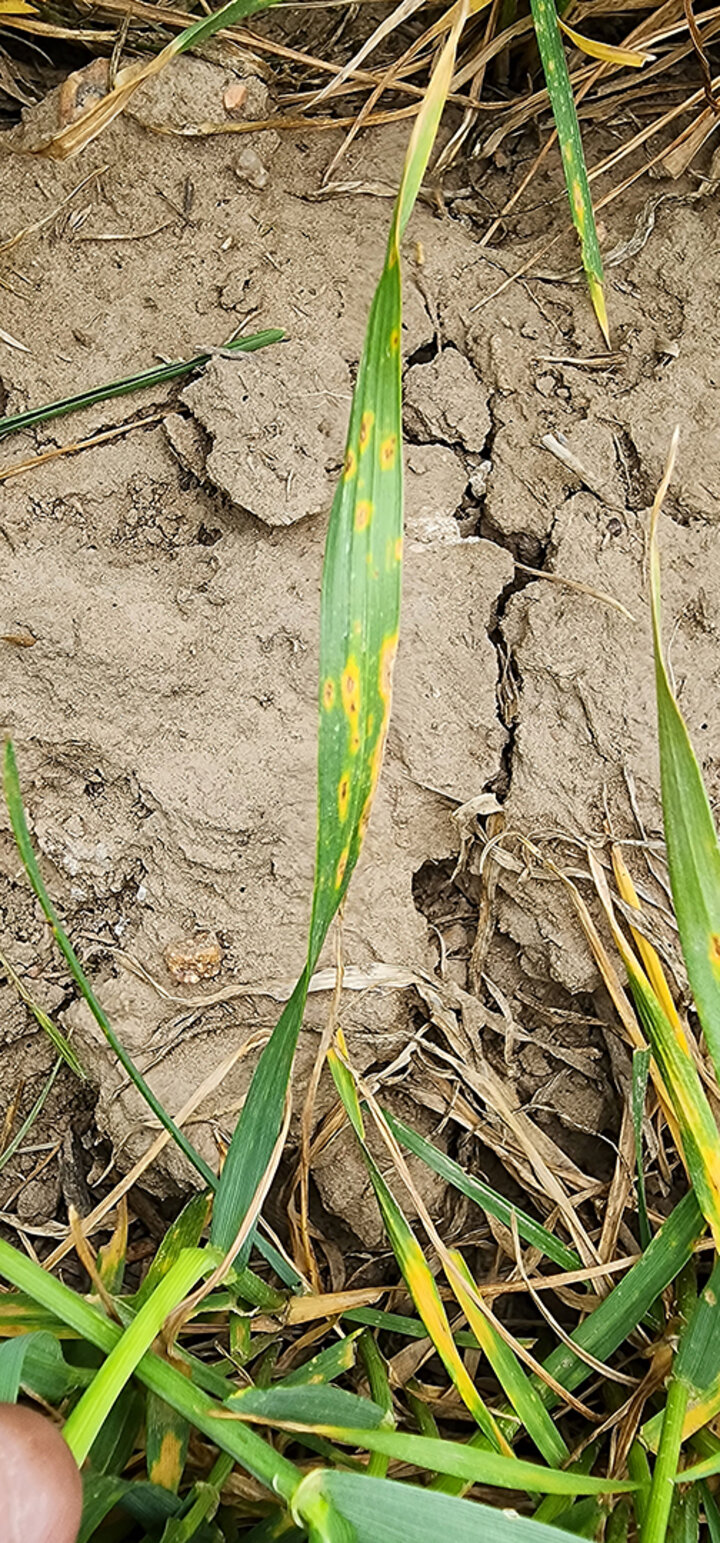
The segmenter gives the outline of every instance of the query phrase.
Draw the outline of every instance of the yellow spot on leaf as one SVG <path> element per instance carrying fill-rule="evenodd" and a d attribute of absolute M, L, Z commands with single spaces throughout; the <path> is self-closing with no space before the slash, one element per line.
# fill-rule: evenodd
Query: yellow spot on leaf
<path fill-rule="evenodd" d="M 400 333 L 397 327 L 391 331 L 389 343 L 391 353 L 395 353 L 398 351 L 400 342 Z"/>
<path fill-rule="evenodd" d="M 403 541 L 402 536 L 396 539 L 395 548 L 395 561 L 399 563 L 402 559 L 403 551 Z"/>
<path fill-rule="evenodd" d="M 360 500 L 357 504 L 355 510 L 355 527 L 356 531 L 361 531 L 367 528 L 372 518 L 374 511 L 374 505 L 368 500 Z"/>
<path fill-rule="evenodd" d="M 359 436 L 359 447 L 361 455 L 367 449 L 370 439 L 371 433 L 375 419 L 374 411 L 368 410 L 363 413 L 361 421 Z"/>
<path fill-rule="evenodd" d="M 357 458 L 355 452 L 352 448 L 348 447 L 346 452 L 343 471 L 344 479 L 346 482 L 352 479 L 357 469 Z"/>
<path fill-rule="evenodd" d="M 328 711 L 332 709 L 335 701 L 335 684 L 331 678 L 327 678 L 324 683 L 322 691 L 322 699 L 324 708 Z"/>
<path fill-rule="evenodd" d="M 347 845 L 341 854 L 337 865 L 335 881 L 335 885 L 336 889 L 340 888 L 344 878 L 347 866 L 349 852 L 349 848 Z"/>
<path fill-rule="evenodd" d="M 348 812 L 350 781 L 348 774 L 344 773 L 340 779 L 338 786 L 338 811 L 341 822 L 345 821 Z"/>
<path fill-rule="evenodd" d="M 359 721 L 360 707 L 360 683 L 358 666 L 354 657 L 350 655 L 341 678 L 341 690 L 343 707 L 349 723 L 350 733 L 350 753 L 355 754 L 360 747 Z"/>
<path fill-rule="evenodd" d="M 394 466 L 397 452 L 397 435 L 391 434 L 383 440 L 380 446 L 379 456 L 380 466 L 382 470 L 389 470 Z"/>
<path fill-rule="evenodd" d="M 710 938 L 710 947 L 709 952 L 711 964 L 716 971 L 720 971 L 720 936 L 715 933 L 711 933 Z"/>
<path fill-rule="evenodd" d="M 151 1482 L 164 1488 L 173 1491 L 177 1490 L 182 1474 L 182 1443 L 177 1433 L 168 1429 L 163 1436 L 157 1458 L 152 1464 L 149 1474 Z"/>

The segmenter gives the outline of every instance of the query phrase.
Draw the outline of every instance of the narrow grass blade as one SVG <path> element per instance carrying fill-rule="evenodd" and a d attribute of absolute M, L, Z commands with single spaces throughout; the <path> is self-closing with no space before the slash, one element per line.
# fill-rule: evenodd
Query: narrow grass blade
<path fill-rule="evenodd" d="M 362 845 L 381 768 L 390 712 L 392 677 L 399 623 L 403 521 L 400 339 L 402 320 L 399 243 L 421 181 L 449 85 L 463 12 L 441 55 L 413 131 L 389 239 L 384 269 L 373 300 L 351 410 L 344 465 L 330 516 L 323 572 L 320 635 L 317 849 L 308 952 L 305 967 L 257 1067 L 231 1143 L 215 1201 L 211 1241 L 224 1251 L 231 1248 L 278 1136 L 310 979 L 331 923 L 343 901 Z"/>
<path fill-rule="evenodd" d="M 385 1418 L 384 1423 L 389 1426 L 394 1424 L 393 1396 L 388 1375 L 388 1369 L 372 1334 L 366 1332 L 361 1336 L 360 1349 L 362 1363 L 368 1378 L 371 1398 L 382 1408 Z M 371 1452 L 367 1470 L 372 1476 L 385 1477 L 388 1469 L 388 1459 L 383 1453 Z"/>
<path fill-rule="evenodd" d="M 669 1515 L 674 1493 L 674 1484 L 682 1438 L 682 1434 L 688 1391 L 684 1383 L 673 1377 L 669 1382 L 659 1446 L 645 1515 L 640 1534 L 641 1543 L 665 1543 Z"/>
<path fill-rule="evenodd" d="M 488 1213 L 510 1229 L 514 1217 L 521 1238 L 543 1253 L 561 1268 L 571 1271 L 581 1269 L 580 1257 L 545 1228 L 521 1210 L 511 1205 L 498 1193 L 468 1173 L 457 1163 L 389 1111 L 383 1110 L 388 1126 L 400 1144 L 420 1158 L 435 1172 Z"/>
<path fill-rule="evenodd" d="M 184 1249 L 197 1247 L 210 1215 L 211 1197 L 205 1192 L 193 1196 L 186 1204 L 166 1232 L 153 1258 L 144 1280 L 135 1298 L 135 1305 L 138 1309 L 143 1305 L 172 1267 Z"/>
<path fill-rule="evenodd" d="M 50 1093 L 63 1063 L 59 1057 L 52 1069 L 39 1095 L 31 1109 L 12 1139 L 0 1154 L 0 1173 L 6 1167 L 23 1142 L 39 1116 Z"/>
<path fill-rule="evenodd" d="M 716 1417 L 720 1406 L 720 1262 L 716 1261 L 711 1276 L 701 1292 L 692 1318 L 682 1332 L 673 1369 L 673 1377 L 683 1384 L 687 1392 L 687 1406 L 682 1429 L 682 1439 L 687 1440 Z M 661 1425 L 660 1416 L 655 1416 L 643 1426 L 641 1434 L 644 1441 L 651 1450 L 657 1450 Z"/>
<path fill-rule="evenodd" d="M 662 649 L 660 564 L 657 531 L 659 516 L 674 466 L 678 436 L 676 430 L 666 471 L 653 505 L 650 536 L 650 579 L 664 829 L 674 907 L 684 956 L 695 1004 L 716 1073 L 720 1076 L 720 850 L 708 799 L 689 735 L 669 680 Z"/>
<path fill-rule="evenodd" d="M 686 1034 L 674 1009 L 671 1022 L 615 918 L 606 880 L 596 858 L 590 852 L 589 862 L 597 890 L 603 904 L 615 943 L 628 975 L 633 998 L 643 1029 L 649 1041 L 679 1129 L 679 1143 L 684 1162 L 699 1202 L 712 1229 L 716 1244 L 720 1243 L 720 1136 L 710 1104 L 702 1084 Z"/>
<path fill-rule="evenodd" d="M 49 1016 L 35 1001 L 22 980 L 5 956 L 0 951 L 0 967 L 34 1017 L 39 1026 L 46 1034 L 62 1059 L 80 1080 L 87 1081 L 87 1075 L 69 1041 L 57 1027 Z"/>
<path fill-rule="evenodd" d="M 33 426 L 83 409 L 94 404 L 147 388 L 167 383 L 204 367 L 212 357 L 211 352 L 203 352 L 189 359 L 176 361 L 155 367 L 18 414 L 0 418 L 0 439 Z M 252 352 L 283 340 L 286 334 L 278 329 L 268 329 L 259 333 L 232 339 L 222 345 L 222 352 Z"/>
<path fill-rule="evenodd" d="M 560 142 L 565 179 L 573 222 L 580 238 L 582 260 L 595 313 L 604 337 L 609 346 L 610 340 L 603 285 L 604 275 L 578 120 L 554 0 L 531 0 L 531 10 L 546 83 Z"/>
<path fill-rule="evenodd" d="M 206 1538 L 205 1524 L 212 1520 L 220 1502 L 221 1491 L 233 1468 L 233 1461 L 227 1454 L 221 1453 L 214 1464 L 206 1480 L 199 1481 L 194 1487 L 189 1498 L 183 1517 L 171 1518 L 166 1525 L 159 1543 L 191 1543 L 201 1535 Z"/>
<path fill-rule="evenodd" d="M 641 1022 L 650 1042 L 664 1081 L 670 1093 L 680 1129 L 684 1159 L 697 1199 L 712 1230 L 716 1245 L 720 1247 L 720 1137 L 714 1117 L 681 1026 L 677 1028 L 669 1022 L 648 981 L 629 950 L 625 948 L 623 956 Z"/>
<path fill-rule="evenodd" d="M 7 1341 L 0 1346 L 0 1403 L 15 1403 L 23 1389 L 49 1402 L 59 1404 L 75 1389 L 87 1386 L 95 1374 L 91 1368 L 70 1366 L 64 1359 L 60 1345 L 51 1332 L 35 1331 Z"/>
<path fill-rule="evenodd" d="M 532 1521 L 513 1512 L 496 1509 L 474 1502 L 439 1494 L 413 1485 L 331 1470 L 315 1470 L 306 1477 L 295 1498 L 295 1513 L 299 1518 L 306 1515 L 312 1500 L 323 1494 L 332 1500 L 355 1530 L 355 1543 L 438 1543 L 438 1539 L 452 1539 L 452 1543 L 529 1543 L 569 1543 L 573 1535 Z"/>
<path fill-rule="evenodd" d="M 282 1378 L 282 1387 L 296 1387 L 310 1383 L 318 1385 L 329 1383 L 355 1366 L 357 1351 L 357 1340 L 361 1331 L 357 1330 L 353 1333 L 345 1336 L 298 1367 L 292 1373 Z"/>
<path fill-rule="evenodd" d="M 152 1343 L 168 1316 L 186 1296 L 196 1282 L 209 1268 L 207 1254 L 202 1250 L 185 1250 L 140 1310 L 104 1363 L 90 1387 L 70 1415 L 62 1433 L 79 1466 L 84 1461 L 97 1433 L 102 1427 L 120 1392 L 134 1372 L 138 1362 Z"/>
<path fill-rule="evenodd" d="M 569 1460 L 570 1452 L 530 1378 L 518 1361 L 512 1349 L 478 1308 L 475 1301 L 476 1288 L 462 1255 L 457 1250 L 451 1250 L 451 1257 L 461 1279 L 466 1281 L 471 1290 L 464 1291 L 457 1277 L 448 1278 L 460 1306 L 484 1353 L 519 1420 L 542 1455 L 549 1464 L 558 1466 Z"/>
<path fill-rule="evenodd" d="M 169 1116 L 117 1038 L 106 1015 L 97 1000 L 55 911 L 43 881 L 31 842 L 22 801 L 14 752 L 11 742 L 6 741 L 4 761 L 4 792 L 14 837 L 26 872 L 56 941 L 79 990 L 111 1047 L 127 1074 L 160 1122 L 169 1132 L 180 1149 L 206 1182 L 214 1186 L 217 1181 L 204 1160 Z"/>
<path fill-rule="evenodd" d="M 567 36 L 571 43 L 589 57 L 608 63 L 612 63 L 621 67 L 640 68 L 646 63 L 653 61 L 657 56 L 644 50 L 626 48 L 587 38 L 574 30 L 559 16 L 558 21 L 561 31 Z"/>
<path fill-rule="evenodd" d="M 372 1401 L 332 1385 L 316 1385 L 308 1384 L 292 1386 L 277 1384 L 267 1388 L 253 1387 L 236 1394 L 227 1401 L 227 1406 L 238 1418 L 281 1426 L 286 1429 L 341 1428 L 375 1428 L 386 1422 L 386 1412 Z"/>
<path fill-rule="evenodd" d="M 678 1204 L 659 1230 L 641 1258 L 616 1285 L 613 1290 L 573 1333 L 572 1341 L 599 1360 L 607 1360 L 636 1328 L 657 1298 L 675 1278 L 690 1258 L 695 1244 L 704 1231 L 705 1223 L 695 1196 L 691 1190 Z M 589 1367 L 566 1345 L 559 1345 L 544 1362 L 546 1370 L 569 1390 L 575 1389 L 591 1375 Z M 543 1400 L 552 1406 L 557 1396 L 542 1384 L 540 1391 Z"/>
<path fill-rule="evenodd" d="M 493 1447 L 509 1456 L 511 1450 L 497 1422 L 477 1392 L 456 1346 L 444 1306 L 434 1278 L 415 1235 L 379 1170 L 365 1142 L 360 1112 L 354 1098 L 347 1099 L 347 1070 L 333 1051 L 328 1058 L 339 1095 L 355 1129 L 392 1248 L 403 1276 L 428 1333 L 455 1387 L 484 1435 Z"/>
<path fill-rule="evenodd" d="M 447 1439 L 435 1439 L 401 1432 L 362 1427 L 347 1430 L 338 1426 L 325 1428 L 323 1433 L 335 1440 L 385 1455 L 402 1463 L 454 1476 L 469 1484 L 476 1483 L 500 1488 L 522 1490 L 528 1493 L 571 1496 L 608 1494 L 628 1491 L 633 1488 L 632 1482 L 599 1478 L 530 1463 L 513 1455 L 507 1456 Z"/>

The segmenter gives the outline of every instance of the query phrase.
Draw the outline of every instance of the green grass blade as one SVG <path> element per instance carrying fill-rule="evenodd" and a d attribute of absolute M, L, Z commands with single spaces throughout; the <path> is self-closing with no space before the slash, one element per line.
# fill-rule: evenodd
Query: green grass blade
<path fill-rule="evenodd" d="M 21 999 L 32 1013 L 41 1029 L 45 1032 L 58 1053 L 68 1066 L 80 1080 L 87 1081 L 87 1075 L 68 1040 L 57 1027 L 49 1016 L 34 1000 L 21 978 L 0 950 L 0 968 L 14 987 Z"/>
<path fill-rule="evenodd" d="M 511 1205 L 498 1193 L 468 1173 L 451 1158 L 387 1110 L 382 1110 L 388 1125 L 399 1143 L 421 1159 L 438 1175 L 510 1229 L 514 1217 L 521 1239 L 537 1248 L 561 1268 L 571 1271 L 581 1269 L 581 1262 L 579 1256 L 523 1211 Z"/>
<path fill-rule="evenodd" d="M 227 1407 L 240 1418 L 258 1422 L 279 1425 L 284 1428 L 313 1429 L 324 1427 L 351 1428 L 375 1428 L 386 1421 L 385 1411 L 371 1400 L 332 1385 L 285 1385 L 281 1383 L 266 1388 L 252 1387 L 232 1396 L 227 1402 Z"/>
<path fill-rule="evenodd" d="M 169 1271 L 184 1249 L 197 1247 L 210 1213 L 211 1196 L 206 1193 L 198 1193 L 189 1200 L 166 1232 L 152 1260 L 148 1271 L 134 1300 L 135 1308 L 141 1307 Z"/>
<path fill-rule="evenodd" d="M 573 1333 L 573 1342 L 600 1360 L 607 1360 L 642 1321 L 647 1311 L 690 1259 L 694 1245 L 704 1231 L 705 1221 L 692 1190 L 679 1203 L 663 1224 L 640 1259 L 615 1286 L 613 1290 Z M 567 1345 L 559 1345 L 544 1363 L 545 1369 L 568 1390 L 574 1390 L 592 1375 L 590 1369 Z M 540 1389 L 543 1400 L 551 1405 L 556 1402 L 556 1395 L 544 1385 Z"/>
<path fill-rule="evenodd" d="M 213 1465 L 207 1479 L 198 1481 L 191 1492 L 188 1509 L 182 1517 L 172 1518 L 167 1522 L 160 1543 L 190 1543 L 202 1533 L 204 1537 L 208 1536 L 204 1529 L 204 1524 L 213 1518 L 220 1502 L 221 1491 L 232 1470 L 233 1462 L 227 1454 L 221 1453 Z"/>
<path fill-rule="evenodd" d="M 580 240 L 582 261 L 595 313 L 608 347 L 610 340 L 603 285 L 603 269 L 581 137 L 569 74 L 554 0 L 531 0 L 531 11 L 546 84 L 556 124 L 572 218 Z"/>
<path fill-rule="evenodd" d="M 474 1502 L 444 1495 L 408 1484 L 337 1471 L 317 1470 L 307 1476 L 296 1496 L 295 1511 L 298 1516 L 305 1516 L 310 1500 L 325 1494 L 355 1529 L 355 1543 L 435 1543 L 444 1538 L 456 1543 L 569 1543 L 573 1535 L 517 1515 Z"/>
<path fill-rule="evenodd" d="M 17 769 L 12 742 L 6 741 L 3 770 L 5 797 L 14 837 L 26 872 L 61 953 L 80 992 L 122 1066 L 157 1118 L 205 1181 L 214 1187 L 217 1181 L 204 1160 L 169 1116 L 117 1038 L 87 979 L 53 906 L 43 881 L 30 838 L 21 796 Z"/>
<path fill-rule="evenodd" d="M 122 1390 L 130 1379 L 139 1361 L 152 1344 L 169 1314 L 182 1302 L 200 1278 L 212 1268 L 205 1250 L 189 1249 L 183 1252 L 122 1335 L 66 1423 L 63 1434 L 79 1466 L 83 1463 L 95 1438 Z"/>
<path fill-rule="evenodd" d="M 357 1340 L 361 1331 L 357 1330 L 353 1333 L 345 1336 L 304 1363 L 287 1376 L 282 1378 L 282 1386 L 286 1388 L 297 1387 L 308 1383 L 327 1384 L 350 1369 L 355 1365 L 357 1353 Z"/>
<path fill-rule="evenodd" d="M 548 1464 L 558 1466 L 569 1460 L 570 1452 L 540 1396 L 536 1387 L 518 1360 L 512 1348 L 502 1337 L 495 1326 L 478 1308 L 474 1299 L 476 1292 L 475 1284 L 462 1256 L 457 1250 L 451 1250 L 451 1257 L 461 1279 L 466 1281 L 470 1290 L 464 1291 L 457 1277 L 446 1274 L 460 1306 L 484 1353 L 519 1420 Z"/>
<path fill-rule="evenodd" d="M 381 1212 L 387 1234 L 401 1272 L 429 1335 L 455 1387 L 487 1440 L 497 1449 L 509 1455 L 510 1448 L 495 1418 L 480 1397 L 458 1351 L 438 1288 L 415 1234 L 390 1190 L 364 1140 L 361 1115 L 356 1103 L 355 1090 L 348 1095 L 348 1071 L 334 1051 L 330 1053 L 329 1064 L 338 1092 L 355 1130 Z"/>
<path fill-rule="evenodd" d="M 40 1093 L 31 1109 L 12 1139 L 5 1148 L 0 1155 L 0 1173 L 5 1168 L 23 1142 L 39 1116 L 50 1093 L 64 1060 L 60 1057 L 55 1063 Z"/>
<path fill-rule="evenodd" d="M 413 131 L 389 240 L 385 265 L 373 299 L 357 381 L 353 395 L 344 465 L 330 516 L 323 571 L 320 634 L 317 849 L 308 952 L 305 967 L 257 1067 L 231 1143 L 215 1201 L 212 1240 L 223 1252 L 230 1249 L 269 1162 L 280 1128 L 310 978 L 331 923 L 343 901 L 360 852 L 380 772 L 389 718 L 393 667 L 398 637 L 401 585 L 403 516 L 400 340 L 402 316 L 398 238 L 408 218 L 426 164 L 451 75 L 458 32 L 455 28 L 441 54 Z"/>
<path fill-rule="evenodd" d="M 658 1453 L 653 1473 L 651 1487 L 644 1519 L 640 1534 L 641 1543 L 665 1543 L 669 1515 L 674 1493 L 674 1484 L 682 1438 L 682 1433 L 688 1393 L 684 1384 L 673 1376 L 669 1384 Z"/>
<path fill-rule="evenodd" d="M 149 369 L 21 413 L 0 418 L 0 439 L 33 426 L 83 409 L 97 403 L 170 382 L 204 367 L 213 356 L 211 352 L 202 352 L 189 359 L 176 361 Z M 233 339 L 222 345 L 223 351 L 252 352 L 283 340 L 286 334 L 278 329 L 268 329 L 259 333 Z"/>
<path fill-rule="evenodd" d="M 716 1417 L 720 1406 L 720 1261 L 716 1262 L 710 1277 L 700 1294 L 691 1320 L 682 1333 L 673 1370 L 673 1376 L 684 1385 L 687 1391 L 688 1401 L 682 1434 L 684 1441 L 694 1435 Z M 640 1432 L 644 1443 L 651 1450 L 658 1450 L 662 1420 L 662 1411 L 645 1423 Z"/>
<path fill-rule="evenodd" d="M 626 950 L 623 956 L 638 1014 L 671 1097 L 680 1128 L 685 1160 L 698 1202 L 713 1232 L 716 1246 L 720 1246 L 720 1138 L 714 1116 L 681 1026 L 671 1024 L 645 976 L 636 963 L 630 951 Z"/>
<path fill-rule="evenodd" d="M 650 574 L 662 798 L 666 847 L 674 907 L 683 951 L 694 999 L 716 1073 L 720 1076 L 720 850 L 709 802 L 685 724 L 670 683 L 662 649 L 660 564 L 657 534 L 658 519 L 674 461 L 676 436 L 669 465 L 653 506 L 650 543 Z"/>
<path fill-rule="evenodd" d="M 49 1402 L 60 1403 L 74 1389 L 87 1386 L 95 1374 L 91 1368 L 71 1366 L 65 1361 L 58 1341 L 51 1332 L 42 1330 L 20 1335 L 0 1345 L 0 1403 L 16 1403 L 22 1389 L 27 1390 Z"/>
<path fill-rule="evenodd" d="M 335 1440 L 382 1454 L 396 1461 L 454 1476 L 469 1484 L 480 1484 L 501 1488 L 523 1490 L 529 1494 L 576 1495 L 597 1495 L 630 1491 L 633 1487 L 631 1482 L 599 1478 L 543 1466 L 447 1439 L 437 1439 L 400 1432 L 361 1427 L 355 1429 L 327 1426 L 322 1433 Z"/>

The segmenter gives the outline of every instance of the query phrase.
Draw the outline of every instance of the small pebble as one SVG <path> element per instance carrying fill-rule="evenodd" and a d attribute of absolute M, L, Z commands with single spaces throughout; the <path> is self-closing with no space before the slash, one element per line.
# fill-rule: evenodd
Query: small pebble
<path fill-rule="evenodd" d="M 176 983 L 184 985 L 193 985 L 203 980 L 213 979 L 220 973 L 223 956 L 223 950 L 217 937 L 214 932 L 200 932 L 191 937 L 181 939 L 167 946 L 163 955 L 168 972 Z"/>

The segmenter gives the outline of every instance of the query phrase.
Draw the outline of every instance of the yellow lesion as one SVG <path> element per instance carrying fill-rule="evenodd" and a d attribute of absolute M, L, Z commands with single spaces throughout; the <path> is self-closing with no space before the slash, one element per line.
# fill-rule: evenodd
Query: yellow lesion
<path fill-rule="evenodd" d="M 360 682 L 358 666 L 354 656 L 350 656 L 341 677 L 341 691 L 343 708 L 349 723 L 350 735 L 350 754 L 356 754 L 360 747 L 359 719 L 360 713 Z"/>
<path fill-rule="evenodd" d="M 393 669 L 398 643 L 398 634 L 395 630 L 393 633 L 386 635 L 381 646 L 378 674 L 378 689 L 387 713 L 390 705 Z"/>
<path fill-rule="evenodd" d="M 355 528 L 358 532 L 367 528 L 373 516 L 374 510 L 374 506 L 372 502 L 368 500 L 360 500 L 357 504 L 355 510 Z"/>
<path fill-rule="evenodd" d="M 400 333 L 399 328 L 396 327 L 391 330 L 389 344 L 391 353 L 395 353 L 398 351 L 400 342 Z"/>
<path fill-rule="evenodd" d="M 341 853 L 337 866 L 335 880 L 335 885 L 336 889 L 340 888 L 344 878 L 347 866 L 349 851 L 349 846 L 346 846 Z"/>
<path fill-rule="evenodd" d="M 403 550 L 403 537 L 398 537 L 395 543 L 394 554 L 396 563 L 402 562 Z"/>
<path fill-rule="evenodd" d="M 359 449 L 361 454 L 367 449 L 375 419 L 375 413 L 371 410 L 366 410 L 362 416 L 359 434 Z"/>
<path fill-rule="evenodd" d="M 397 435 L 391 434 L 382 441 L 379 452 L 379 462 L 382 470 L 389 470 L 394 466 L 396 458 L 397 448 Z"/>
<path fill-rule="evenodd" d="M 357 468 L 357 457 L 355 451 L 349 446 L 346 451 L 343 470 L 343 475 L 346 482 L 352 479 L 356 472 Z"/>
<path fill-rule="evenodd" d="M 327 678 L 324 682 L 322 692 L 322 699 L 325 710 L 330 711 L 334 705 L 335 701 L 335 684 L 331 678 Z"/>
<path fill-rule="evenodd" d="M 338 810 L 340 821 L 344 822 L 347 817 L 349 802 L 350 780 L 348 773 L 343 773 L 338 784 Z"/>
<path fill-rule="evenodd" d="M 182 1474 L 182 1443 L 178 1434 L 171 1430 L 167 1430 L 163 1435 L 159 1451 L 151 1466 L 149 1477 L 153 1483 L 171 1491 L 177 1490 Z"/>

